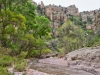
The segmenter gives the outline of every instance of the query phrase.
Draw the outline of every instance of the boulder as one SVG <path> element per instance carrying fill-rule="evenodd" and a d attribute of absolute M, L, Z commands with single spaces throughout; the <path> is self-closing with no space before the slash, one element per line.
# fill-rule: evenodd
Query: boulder
<path fill-rule="evenodd" d="M 100 47 L 98 46 L 99 47 L 94 47 L 90 48 L 88 47 L 76 50 L 67 54 L 66 53 L 65 60 L 67 60 L 67 62 L 69 66 L 70 67 L 75 69 L 82 70 L 89 72 L 95 75 L 100 75 Z"/>
<path fill-rule="evenodd" d="M 90 62 L 100 62 L 100 47 L 95 47 L 91 48 L 87 47 L 85 48 L 79 49 L 74 51 L 67 54 L 65 58 L 69 61 L 70 60 L 71 61 L 78 60 L 82 60 Z"/>

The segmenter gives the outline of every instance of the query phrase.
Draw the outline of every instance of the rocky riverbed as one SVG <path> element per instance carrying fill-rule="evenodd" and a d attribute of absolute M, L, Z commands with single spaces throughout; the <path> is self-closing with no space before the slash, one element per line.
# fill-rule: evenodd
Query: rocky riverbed
<path fill-rule="evenodd" d="M 66 60 L 57 58 L 49 58 L 45 59 L 40 59 L 39 62 L 35 63 L 32 63 L 30 67 L 32 69 L 38 70 L 39 71 L 44 72 L 51 75 L 94 75 L 94 74 L 81 70 L 76 69 L 69 67 Z"/>
<path fill-rule="evenodd" d="M 67 54 L 66 55 L 64 58 L 52 57 L 43 59 L 39 59 L 38 61 L 33 60 L 29 63 L 29 67 L 26 72 L 26 75 L 100 75 L 100 47 L 95 47 L 91 48 L 84 48 L 77 50 L 74 51 Z M 22 75 L 22 72 L 16 72 L 15 75 Z"/>

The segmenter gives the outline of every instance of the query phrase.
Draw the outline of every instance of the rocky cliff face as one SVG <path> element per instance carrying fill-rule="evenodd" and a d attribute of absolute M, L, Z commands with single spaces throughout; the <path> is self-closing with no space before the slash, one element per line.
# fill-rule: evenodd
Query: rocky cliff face
<path fill-rule="evenodd" d="M 78 16 L 79 14 L 78 8 L 74 5 L 70 5 L 69 7 L 63 7 L 59 5 L 60 6 L 52 5 L 51 4 L 46 6 L 45 6 L 43 2 L 41 1 L 42 2 L 38 5 L 38 9 L 42 11 L 41 12 L 40 14 L 44 14 L 50 19 L 51 23 L 51 27 L 53 27 L 53 24 L 55 28 L 57 28 L 66 21 L 69 16 L 71 15 Z"/>
<path fill-rule="evenodd" d="M 89 29 L 91 29 L 93 24 L 94 19 L 95 21 L 95 17 L 100 11 L 100 9 L 91 11 L 87 11 L 79 12 L 78 8 L 74 5 L 71 5 L 67 7 L 63 7 L 59 5 L 59 6 L 48 4 L 50 5 L 45 6 L 45 5 L 41 0 L 40 4 L 37 5 L 36 2 L 32 2 L 37 6 L 37 11 L 38 15 L 45 15 L 50 19 L 51 23 L 50 25 L 53 30 L 58 28 L 59 27 L 71 16 L 77 16 L 82 18 L 82 21 L 87 23 L 87 24 L 86 28 Z"/>
<path fill-rule="evenodd" d="M 82 21 L 87 23 L 86 28 L 87 29 L 94 29 L 94 22 L 98 14 L 100 13 L 100 9 L 98 10 L 88 11 L 80 12 L 80 16 L 82 19 Z"/>
<path fill-rule="evenodd" d="M 100 11 L 100 10 L 94 10 L 92 11 L 86 11 L 80 12 L 80 14 L 82 18 L 83 21 L 87 21 L 89 17 L 93 22 L 95 18 L 95 17 Z"/>
<path fill-rule="evenodd" d="M 48 4 L 50 5 L 45 6 L 45 5 L 41 0 L 41 2 L 37 7 L 37 13 L 40 15 L 46 15 L 49 19 L 51 21 L 50 25 L 52 29 L 52 34 L 54 38 L 56 35 L 55 30 L 56 32 L 56 28 L 57 29 L 71 16 L 69 15 L 79 16 L 79 12 L 77 7 L 75 5 L 71 5 L 68 7 L 63 7 L 59 5 L 59 6 Z"/>

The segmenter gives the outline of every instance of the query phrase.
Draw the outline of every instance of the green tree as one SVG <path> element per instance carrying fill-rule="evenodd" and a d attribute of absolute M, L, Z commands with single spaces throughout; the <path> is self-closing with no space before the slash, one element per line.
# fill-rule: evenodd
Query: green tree
<path fill-rule="evenodd" d="M 46 48 L 46 43 L 45 45 L 46 39 L 45 37 L 49 35 L 50 33 L 50 25 L 49 25 L 50 23 L 48 19 L 46 17 L 42 16 L 36 16 L 35 8 L 34 4 L 31 4 L 33 3 L 29 1 L 31 0 L 16 0 L 18 1 L 14 0 L 13 1 L 11 0 L 4 0 L 6 1 L 1 0 L 0 3 L 0 8 L 1 6 L 0 13 L 0 37 L 1 35 L 0 39 L 0 43 L 3 47 L 7 47 L 12 49 L 12 50 L 11 54 L 14 55 L 19 55 L 22 51 L 26 51 L 27 52 L 27 56 L 25 57 L 28 57 L 30 53 L 34 50 L 39 50 L 40 56 L 41 54 L 42 50 Z"/>
<path fill-rule="evenodd" d="M 0 14 L 1 24 L 0 22 L 0 26 L 1 32 L 0 30 L 1 40 L 2 46 L 6 46 L 6 41 L 8 38 L 12 38 L 11 35 L 14 34 L 18 33 L 19 35 L 18 31 L 19 32 L 21 29 L 22 31 L 26 28 L 24 22 L 26 21 L 25 17 L 20 14 L 17 14 L 9 10 L 4 11 L 6 10 L 2 10 Z M 21 34 L 21 33 L 20 32 L 20 34 Z"/>
<path fill-rule="evenodd" d="M 59 33 L 59 40 L 58 47 L 62 52 L 62 49 L 65 53 L 68 52 L 69 52 L 82 47 L 84 43 L 83 40 L 84 42 L 84 32 L 80 27 L 76 26 L 69 20 L 63 24 L 61 28 L 60 26 Z"/>
<path fill-rule="evenodd" d="M 29 32 L 27 33 L 31 33 L 30 30 L 31 32 L 33 28 L 34 29 L 36 26 L 35 27 L 36 21 L 35 20 L 36 14 L 35 10 L 36 8 L 34 4 L 31 3 L 33 2 L 27 2 L 27 3 L 17 7 L 15 10 L 15 12 L 20 13 L 24 16 L 25 16 L 26 20 L 26 24 L 25 22 L 26 26 L 26 33 Z"/>
<path fill-rule="evenodd" d="M 44 36 L 48 35 L 48 32 L 49 34 L 51 29 L 50 28 L 50 21 L 46 18 L 43 16 L 38 17 L 40 16 L 36 16 L 35 21 L 36 19 L 36 25 L 35 23 L 36 28 L 34 29 L 33 30 L 33 34 L 35 37 L 42 38 L 42 36 Z"/>

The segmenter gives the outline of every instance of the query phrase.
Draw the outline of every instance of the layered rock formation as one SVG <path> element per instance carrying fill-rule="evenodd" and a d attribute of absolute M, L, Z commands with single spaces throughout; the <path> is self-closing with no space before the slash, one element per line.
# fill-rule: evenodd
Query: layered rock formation
<path fill-rule="evenodd" d="M 40 10 L 41 8 L 41 14 L 44 14 L 50 19 L 51 23 L 51 27 L 53 27 L 53 24 L 55 28 L 57 28 L 66 21 L 70 14 L 71 15 L 78 16 L 79 14 L 78 8 L 74 5 L 70 5 L 69 7 L 63 7 L 59 5 L 60 6 L 52 5 L 51 4 L 46 6 L 45 6 L 43 2 L 41 0 L 41 2 L 38 6 Z"/>
<path fill-rule="evenodd" d="M 54 31 L 61 26 L 70 16 L 77 16 L 82 18 L 82 21 L 87 23 L 86 29 L 87 28 L 88 29 L 92 29 L 93 21 L 95 20 L 95 16 L 100 12 L 100 9 L 95 10 L 91 11 L 87 11 L 79 12 L 78 8 L 74 5 L 71 5 L 67 7 L 63 7 L 59 5 L 60 6 L 57 6 L 53 4 L 53 5 L 50 4 L 46 6 L 45 5 L 41 0 L 40 4 L 35 3 L 37 2 L 33 2 L 37 7 L 37 11 L 38 15 L 45 15 L 50 19 L 51 23 L 50 25 L 53 30 L 52 32 L 56 32 Z"/>
<path fill-rule="evenodd" d="M 98 14 L 100 11 L 100 10 L 95 10 L 91 11 L 86 11 L 80 12 L 80 14 L 82 18 L 83 21 L 87 21 L 89 17 L 91 20 L 92 21 L 94 21 L 96 14 Z"/>

